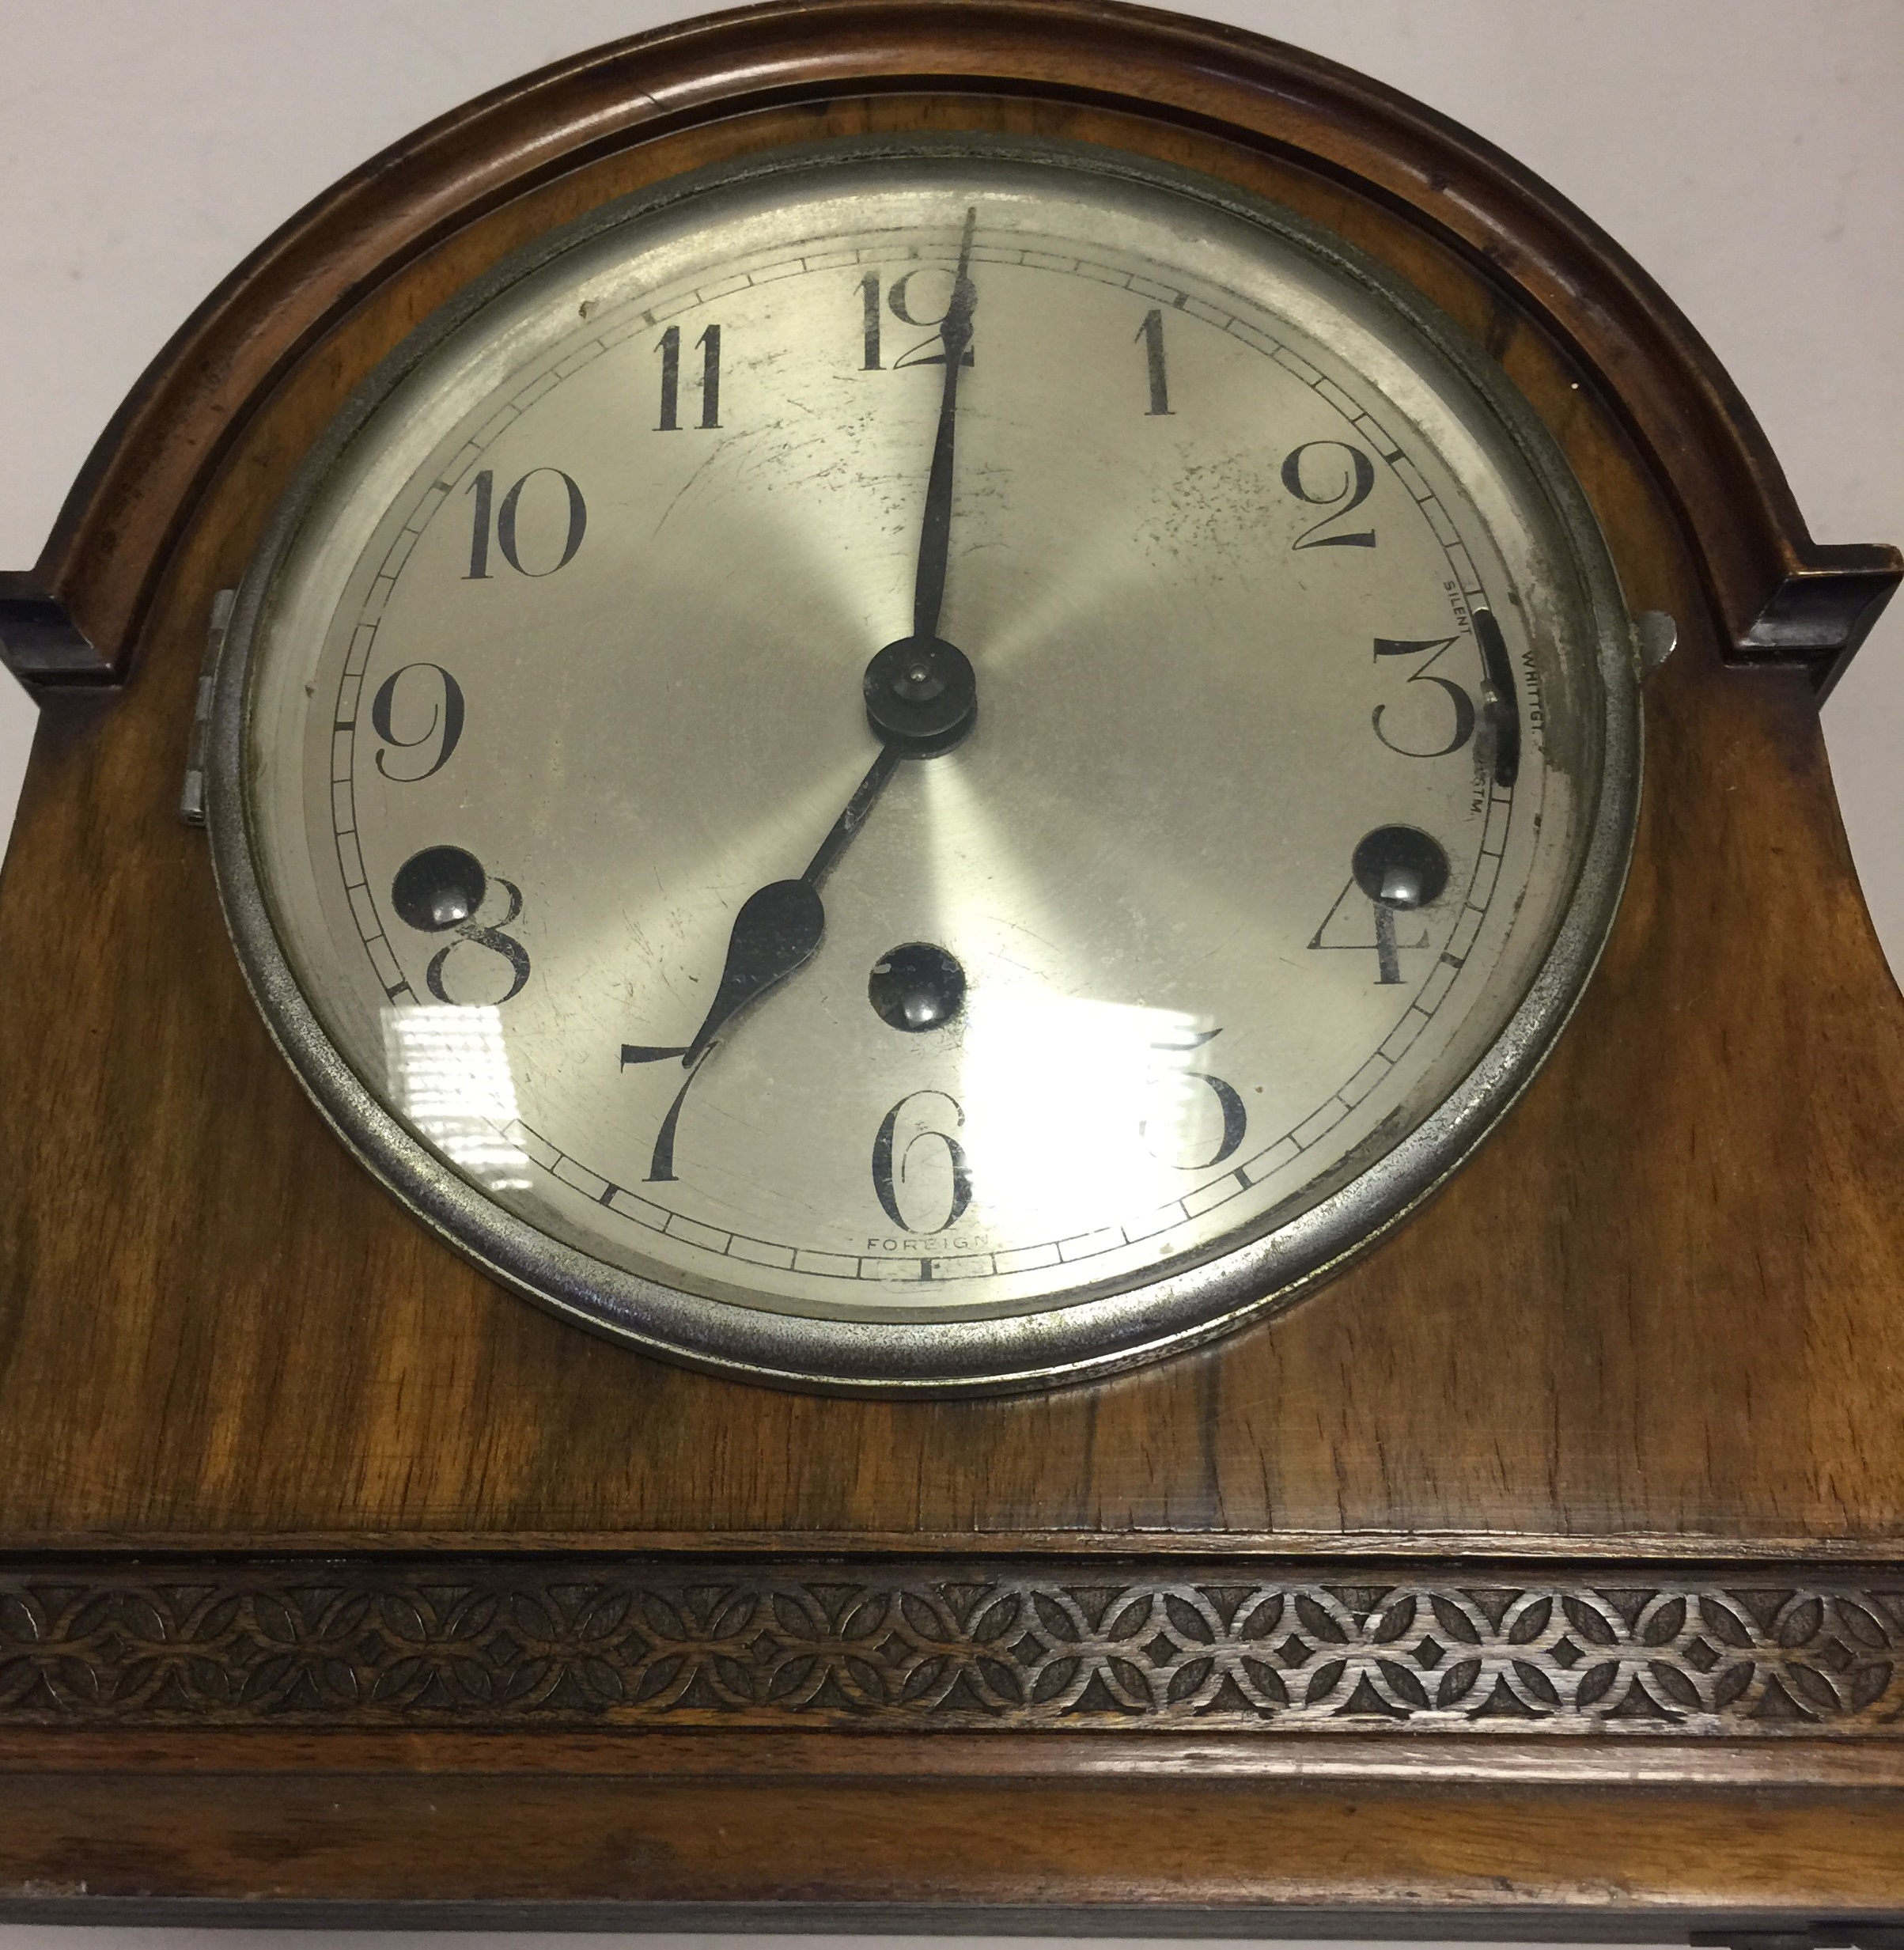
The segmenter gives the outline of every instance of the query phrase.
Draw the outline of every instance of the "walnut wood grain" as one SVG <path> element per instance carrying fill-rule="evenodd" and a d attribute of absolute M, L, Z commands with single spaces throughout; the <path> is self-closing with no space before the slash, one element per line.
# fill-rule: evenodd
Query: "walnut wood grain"
<path fill-rule="evenodd" d="M 600 158 L 760 108 L 796 104 L 816 120 L 842 95 L 899 90 L 926 74 L 948 104 L 1006 96 L 1143 114 L 1163 131 L 1213 134 L 1262 154 L 1289 157 L 1394 206 L 1466 252 L 1596 371 L 1685 519 L 1730 654 L 1804 665 L 1822 688 L 1840 674 L 1904 570 L 1895 548 L 1814 543 L 1761 429 L 1710 350 L 1655 282 L 1573 206 L 1490 145 L 1407 97 L 1315 55 L 1215 25 L 1090 0 L 783 0 L 663 29 L 562 62 L 454 111 L 373 160 L 306 207 L 233 272 L 158 354 L 94 448 L 33 570 L 0 577 L 0 650 L 18 676 L 38 685 L 120 680 L 182 521 L 274 384 L 394 271 L 509 202 Z"/>
<path fill-rule="evenodd" d="M 1806 661 L 1845 617 L 1755 669 L 1736 662 L 1780 588 L 1854 585 L 1805 544 L 1775 470 L 1679 322 L 1625 263 L 1475 144 L 1335 70 L 1195 24 L 1053 5 L 869 7 L 838 0 L 675 31 L 502 91 L 319 203 L 215 300 L 98 455 L 63 541 L 78 615 L 125 685 L 49 683 L 0 899 L 0 1910 L 19 1917 L 963 1925 L 1554 1932 L 1822 1927 L 1904 1906 L 1896 1592 L 1904 1559 L 1904 1009 L 1871 933 L 1836 816 Z M 300 1092 L 242 988 L 199 836 L 174 817 L 206 620 L 304 452 L 359 378 L 416 323 L 519 243 L 669 173 L 797 139 L 910 127 L 989 128 L 1113 144 L 1221 176 L 1326 223 L 1391 266 L 1484 343 L 1561 442 L 1604 524 L 1630 604 L 1677 616 L 1682 646 L 1647 687 L 1647 786 L 1632 883 L 1604 960 L 1549 1066 L 1481 1154 L 1393 1238 L 1292 1312 L 1209 1350 L 1094 1388 L 1005 1401 L 895 1404 L 774 1395 L 668 1368 L 581 1335 L 490 1285 L 416 1225 L 351 1161 Z M 478 1614 L 434 1607 L 458 1574 L 497 1601 L 459 1669 L 515 1684 L 534 1611 L 639 1581 L 686 1596 L 723 1576 L 771 1600 L 774 1584 L 1100 1588 L 1219 1618 L 1233 1577 L 1308 1597 L 1343 1630 L 1369 1692 L 1278 1632 L 1270 1664 L 1297 1713 L 1185 1728 L 1207 1675 L 1162 1627 L 1138 1640 L 1143 1725 L 1044 1725 L 1035 1690 L 1064 1649 L 1002 1638 L 1026 1691 L 1001 1723 L 931 1721 L 881 1694 L 876 1740 L 827 1699 L 807 1719 L 769 1694 L 782 1641 L 740 1635 L 753 1725 L 637 1725 L 561 1690 L 548 1721 L 404 1713 L 399 1597 L 438 1638 Z M 1442 1600 L 1484 1643 L 1474 1685 L 1439 1696 L 1451 1659 L 1406 1638 L 1425 1710 L 1388 1673 L 1373 1586 Z M 904 1635 L 857 1639 L 839 1613 L 827 1657 L 868 1654 L 879 1687 L 911 1684 Z M 654 1664 L 622 1618 L 594 1680 L 602 1695 Z M 297 1550 L 365 1606 L 309 1609 Z M 1669 1714 L 1636 1740 L 1604 1716 L 1633 1688 Z M 1495 1698 L 1549 1713 L 1509 1734 L 1463 1715 Z M 1599 1655 L 1588 1613 L 1619 1646 L 1610 1691 L 1580 1696 Z M 1745 1726 L 1743 1706 L 1784 1697 L 1798 1718 Z M 907 82 L 923 47 L 950 83 Z M 1526 249 L 1504 273 L 1497 225 Z"/>
<path fill-rule="evenodd" d="M 1892 1790 L 1847 1791 L 1826 1804 L 1762 1790 L 1704 1785 L 1675 1793 L 1607 1785 L 1526 1785 L 1509 1801 L 1486 1786 L 1395 1782 L 1338 1785 L 1228 1779 L 930 1779 L 696 1778 L 627 1767 L 534 1779 L 433 1769 L 426 1744 L 354 1774 L 282 1769 L 228 1741 L 221 1772 L 149 1766 L 141 1776 L 62 1772 L 51 1796 L 46 1774 L 0 1773 L 0 1914 L 51 1920 L 549 1923 L 604 1929 L 688 1927 L 1162 1931 L 1179 1934 L 1383 1933 L 1667 1940 L 1694 1926 L 1788 1929 L 1805 1942 L 1808 1925 L 1883 1923 L 1904 1903 L 1904 1798 Z"/>

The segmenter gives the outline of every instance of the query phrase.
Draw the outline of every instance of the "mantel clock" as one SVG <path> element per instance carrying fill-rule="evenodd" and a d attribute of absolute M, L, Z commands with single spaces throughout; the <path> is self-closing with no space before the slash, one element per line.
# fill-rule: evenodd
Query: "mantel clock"
<path fill-rule="evenodd" d="M 1814 544 L 1751 416 L 1686 321 L 1614 244 L 1507 157 L 1376 84 L 1247 34 L 1080 0 L 819 0 L 670 28 L 551 69 L 441 121 L 320 199 L 210 298 L 108 430 L 40 565 L 0 589 L 0 642 L 45 709 L 6 886 L 8 1272 L 0 1323 L 0 1737 L 10 1756 L 0 1884 L 16 1913 L 455 1917 L 487 1903 L 558 1921 L 901 1918 L 1262 1928 L 1323 1912 L 1397 1929 L 1472 1910 L 1565 1934 L 1612 1889 L 1624 1922 L 1809 1930 L 1904 1900 L 1904 1445 L 1898 1440 L 1904 1022 L 1849 873 L 1815 711 L 1900 574 L 1895 551 Z"/>

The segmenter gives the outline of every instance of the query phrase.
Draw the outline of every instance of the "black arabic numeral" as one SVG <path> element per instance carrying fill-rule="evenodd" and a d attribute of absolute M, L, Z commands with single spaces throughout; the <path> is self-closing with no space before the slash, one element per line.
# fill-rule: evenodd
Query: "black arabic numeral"
<path fill-rule="evenodd" d="M 1135 337 L 1145 341 L 1149 400 L 1147 417 L 1170 416 L 1164 336 L 1164 318 L 1160 308 L 1149 310 Z"/>
<path fill-rule="evenodd" d="M 1175 1159 L 1168 1161 L 1180 1169 L 1195 1171 L 1208 1170 L 1225 1162 L 1240 1149 L 1247 1130 L 1247 1110 L 1240 1095 L 1229 1082 L 1209 1073 L 1190 1069 L 1187 1062 L 1176 1066 L 1180 1073 L 1209 1087 L 1221 1113 L 1222 1130 L 1215 1150 L 1209 1157 L 1186 1161 Z M 1149 1046 L 1154 1051 L 1187 1058 L 1206 1047 L 1223 1032 L 1220 1028 L 1194 1034 L 1188 1041 L 1153 1043 Z M 1148 1135 L 1146 1127 L 1140 1125 L 1140 1135 Z"/>
<path fill-rule="evenodd" d="M 920 266 L 894 280 L 886 294 L 886 307 L 901 323 L 931 335 L 893 361 L 893 371 L 912 366 L 944 365 L 943 343 L 937 328 L 944 324 L 947 312 L 929 318 L 918 317 L 910 309 L 910 289 L 913 278 L 923 271 L 934 271 L 939 267 Z M 883 370 L 881 352 L 880 274 L 873 271 L 861 278 L 857 287 L 862 298 L 863 370 Z M 975 364 L 974 347 L 967 344 L 960 364 L 969 368 Z M 952 300 L 948 292 L 948 312 Z"/>
<path fill-rule="evenodd" d="M 679 430 L 678 401 L 680 335 L 679 327 L 670 325 L 664 331 L 659 347 L 662 364 L 661 370 L 660 415 L 657 430 Z"/>
<path fill-rule="evenodd" d="M 1448 742 L 1425 751 L 1396 743 L 1384 733 L 1382 722 L 1387 705 L 1377 705 L 1372 714 L 1372 724 L 1378 740 L 1390 751 L 1410 758 L 1429 759 L 1449 755 L 1463 748 L 1473 737 L 1477 720 L 1476 704 L 1468 691 L 1452 680 L 1433 673 L 1432 666 L 1450 646 L 1463 639 L 1457 636 L 1441 639 L 1414 641 L 1374 639 L 1375 659 L 1429 653 L 1425 660 L 1406 679 L 1407 684 L 1423 683 L 1437 686 L 1447 695 L 1455 714 Z"/>
<path fill-rule="evenodd" d="M 881 350 L 880 281 L 877 272 L 869 273 L 861 281 L 864 358 L 862 370 L 882 370 Z"/>
<path fill-rule="evenodd" d="M 504 498 L 498 510 L 496 524 L 498 545 L 505 561 L 517 572 L 533 577 L 551 575 L 568 565 L 581 547 L 586 528 L 586 506 L 581 490 L 573 479 L 559 469 L 540 468 L 533 469 L 517 481 Z M 563 484 L 567 502 L 566 530 L 562 549 L 558 558 L 546 569 L 528 568 L 520 558 L 517 543 L 517 512 L 524 488 L 539 475 L 552 475 Z"/>
<path fill-rule="evenodd" d="M 392 878 L 391 903 L 403 922 L 421 932 L 440 934 L 453 930 L 455 937 L 433 956 L 426 970 L 426 986 L 440 1003 L 453 1004 L 443 982 L 446 964 L 458 947 L 467 943 L 499 956 L 510 967 L 512 979 L 509 989 L 491 1005 L 500 1006 L 520 994 L 532 971 L 530 960 L 520 942 L 503 931 L 520 918 L 523 903 L 519 888 L 498 875 L 494 880 L 508 895 L 508 909 L 494 924 L 482 924 L 479 916 L 489 891 L 490 877 L 479 860 L 464 849 L 443 844 L 423 850 L 405 861 Z"/>
<path fill-rule="evenodd" d="M 721 328 L 718 324 L 710 324 L 697 343 L 703 354 L 700 428 L 706 430 L 719 428 L 720 371 Z"/>
<path fill-rule="evenodd" d="M 871 1172 L 874 1190 L 883 1211 L 895 1225 L 914 1234 L 938 1233 L 954 1226 L 968 1208 L 972 1197 L 971 1179 L 963 1145 L 949 1133 L 938 1129 L 922 1114 L 915 1119 L 917 1126 L 903 1144 L 899 1143 L 900 1121 L 908 1106 L 926 1099 L 937 1099 L 951 1107 L 956 1130 L 965 1122 L 962 1108 L 947 1092 L 929 1089 L 912 1092 L 890 1109 L 877 1130 L 872 1151 Z M 912 1225 L 906 1218 L 899 1204 L 898 1189 L 905 1182 L 914 1150 L 918 1145 L 936 1142 L 944 1147 L 944 1163 L 950 1176 L 948 1210 L 944 1217 L 930 1225 Z"/>
<path fill-rule="evenodd" d="M 679 326 L 671 325 L 664 331 L 658 348 L 661 360 L 660 411 L 657 431 L 679 430 L 679 376 L 682 338 Z M 696 343 L 702 354 L 699 429 L 714 430 L 719 428 L 721 328 L 710 324 Z"/>
<path fill-rule="evenodd" d="M 1342 441 L 1326 441 L 1308 442 L 1290 452 L 1281 465 L 1281 480 L 1286 490 L 1300 502 L 1332 509 L 1332 512 L 1303 533 L 1292 546 L 1295 548 L 1327 546 L 1375 547 L 1376 544 L 1373 530 L 1324 535 L 1320 532 L 1361 505 L 1372 491 L 1376 478 L 1374 466 L 1368 455 Z M 1342 465 L 1341 485 L 1333 492 L 1310 492 L 1305 480 L 1305 459 L 1308 455 L 1318 457 L 1307 465 L 1307 482 L 1324 486 L 1334 484 L 1335 465 Z M 1331 450 L 1346 459 L 1334 464 L 1322 457 Z"/>
<path fill-rule="evenodd" d="M 451 1002 L 442 982 L 445 965 L 457 946 L 466 942 L 500 955 L 512 970 L 511 985 L 494 1005 L 499 1006 L 513 999 L 527 983 L 532 971 L 530 959 L 519 941 L 502 930 L 518 919 L 522 911 L 522 896 L 514 884 L 498 876 L 498 884 L 508 893 L 509 907 L 494 926 L 466 923 L 457 929 L 458 939 L 437 952 L 426 969 L 426 983 L 431 994 L 441 1002 Z"/>
<path fill-rule="evenodd" d="M 485 469 L 476 474 L 468 491 L 474 495 L 474 518 L 469 572 L 465 579 L 489 579 L 488 553 L 491 524 L 494 475 L 492 470 Z"/>
<path fill-rule="evenodd" d="M 553 574 L 570 563 L 580 547 L 586 529 L 587 512 L 582 492 L 574 480 L 558 468 L 540 467 L 530 470 L 505 493 L 498 507 L 494 502 L 494 471 L 485 469 L 479 473 L 470 485 L 475 503 L 470 571 L 464 580 L 490 580 L 489 552 L 492 526 L 498 549 L 510 569 L 536 578 Z M 524 492 L 538 475 L 552 475 L 562 483 L 566 499 L 566 521 L 562 547 L 558 558 L 544 569 L 526 566 L 520 556 L 518 539 L 518 516 Z"/>
<path fill-rule="evenodd" d="M 1374 828 L 1358 842 L 1352 854 L 1350 876 L 1308 945 L 1311 950 L 1374 951 L 1377 959 L 1376 985 L 1393 986 L 1403 983 L 1399 952 L 1430 946 L 1425 930 L 1419 941 L 1401 942 L 1396 933 L 1396 914 L 1433 906 L 1446 889 L 1450 869 L 1447 853 L 1432 836 L 1414 827 L 1396 825 Z M 1373 940 L 1325 940 L 1353 893 L 1359 892 L 1369 902 L 1373 926 Z"/>
<path fill-rule="evenodd" d="M 658 1130 L 645 1182 L 652 1183 L 676 1182 L 672 1160 L 678 1126 L 686 1097 L 706 1053 L 703 1053 L 690 1068 Z M 644 1054 L 630 1054 L 636 1046 L 624 1046 L 621 1061 L 624 1068 L 631 1062 L 659 1059 L 662 1056 L 685 1053 L 671 1050 L 656 1052 L 653 1058 Z"/>
<path fill-rule="evenodd" d="M 386 763 L 387 752 L 380 748 L 374 760 L 380 774 L 395 782 L 413 783 L 428 778 L 447 763 L 460 741 L 464 719 L 464 700 L 458 683 L 445 668 L 434 664 L 418 663 L 403 666 L 387 677 L 373 697 L 370 715 L 373 729 L 386 747 L 401 751 L 414 750 L 437 740 L 434 758 L 421 772 L 393 772 Z M 394 727 L 399 686 L 413 672 L 431 673 L 441 693 L 431 706 L 430 721 L 414 737 L 400 737 Z M 408 701 L 413 703 L 416 685 L 405 687 Z"/>

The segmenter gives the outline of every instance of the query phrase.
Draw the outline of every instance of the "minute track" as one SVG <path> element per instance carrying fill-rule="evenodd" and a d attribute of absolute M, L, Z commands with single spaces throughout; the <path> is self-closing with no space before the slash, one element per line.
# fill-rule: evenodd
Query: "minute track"
<path fill-rule="evenodd" d="M 1440 541 L 1449 566 L 1450 576 L 1478 609 L 1486 603 L 1463 543 L 1406 451 L 1368 411 L 1335 398 L 1338 389 L 1294 353 L 1249 324 L 1180 291 L 1172 294 L 1172 311 L 1227 333 L 1270 354 L 1279 366 L 1293 372 L 1342 418 L 1348 436 L 1374 449 L 1385 471 L 1395 474 Z M 1134 1244 L 1215 1209 L 1209 1201 L 1227 1203 L 1255 1187 L 1264 1177 L 1285 1168 L 1324 1139 L 1365 1091 L 1367 1072 L 1390 1061 L 1379 1053 L 1360 1062 L 1344 1084 L 1273 1142 L 1246 1159 L 1229 1161 L 1209 1181 L 1184 1194 L 1200 1207 L 1194 1214 L 1179 1198 L 1147 1215 L 1137 1227 L 1111 1229 L 1115 1244 Z M 695 1040 L 685 1045 L 623 1045 L 623 1067 L 677 1059 L 691 1072 L 666 1108 L 644 1183 L 652 1191 L 675 1179 L 675 1143 L 682 1112 L 697 1084 L 696 1072 L 725 1028 L 743 1011 L 807 963 L 818 948 L 824 922 L 784 936 L 791 942 L 789 957 L 776 973 L 772 956 L 765 961 L 769 979 L 750 979 L 744 965 L 731 986 L 724 971 L 721 988 L 729 991 L 725 1003 L 719 993 Z M 944 555 L 949 553 L 948 522 L 942 524 L 929 481 L 927 514 L 922 524 L 920 558 L 914 604 L 914 629 L 925 608 L 937 608 L 943 604 Z M 1035 254 L 999 250 L 975 232 L 975 225 L 960 236 L 960 259 L 1102 281 L 1111 267 L 1092 265 L 1088 259 L 1025 261 Z M 807 871 L 829 869 L 891 776 L 891 748 L 883 752 Z M 1048 1257 L 1053 1264 L 1064 1264 L 1107 1249 L 1102 1228 L 1075 1239 L 1024 1244 L 1009 1248 L 1008 1256 Z M 830 1277 L 841 1277 L 846 1261 L 857 1263 L 850 1278 L 895 1278 L 891 1267 L 882 1260 L 879 1274 L 857 1270 L 858 1255 L 789 1246 L 768 1249 L 789 1252 L 816 1270 L 826 1263 Z M 1410 1042 L 1433 1017 L 1448 992 L 1444 989 L 1425 1011 L 1408 1002 L 1384 1043 Z M 956 404 L 961 362 L 948 361 L 946 367 L 933 367 L 941 380 L 941 426 L 946 424 L 946 399 Z M 941 1280 L 973 1276 L 995 1267 L 996 1255 L 958 1255 L 963 1266 L 938 1273 Z M 949 480 L 949 470 L 937 464 L 947 443 L 934 437 L 934 473 L 941 481 Z M 1463 900 L 1462 912 L 1470 918 L 1486 914 L 1488 903 Z M 948 320 L 956 333 L 962 324 L 956 306 L 948 309 Z M 1476 871 L 1490 865 L 1486 853 L 1476 853 Z M 605 1208 L 630 1217 L 631 1214 L 610 1200 Z M 901 639 L 889 651 L 907 650 L 912 639 Z M 791 889 L 799 882 L 773 883 L 773 889 Z M 941 487 L 938 496 L 948 512 L 950 502 Z M 1454 539 L 1440 541 L 1444 528 Z M 955 287 L 960 278 L 955 259 Z M 1405 986 L 1412 999 L 1415 984 Z"/>

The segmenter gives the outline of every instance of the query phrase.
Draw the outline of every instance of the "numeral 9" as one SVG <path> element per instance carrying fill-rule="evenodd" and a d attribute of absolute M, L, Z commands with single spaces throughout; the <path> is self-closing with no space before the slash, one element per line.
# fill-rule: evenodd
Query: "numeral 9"
<path fill-rule="evenodd" d="M 428 778 L 448 763 L 460 738 L 464 719 L 464 696 L 456 680 L 443 667 L 422 662 L 404 666 L 392 672 L 375 693 L 371 706 L 371 723 L 377 737 L 388 748 L 410 752 L 436 742 L 435 755 L 422 771 L 392 771 L 386 762 L 387 752 L 379 749 L 374 760 L 380 774 L 395 782 L 413 783 Z M 436 692 L 428 722 L 414 738 L 398 736 L 394 721 L 399 687 L 413 673 L 429 673 L 429 678 L 403 687 L 407 706 L 418 699 L 423 684 Z"/>

